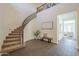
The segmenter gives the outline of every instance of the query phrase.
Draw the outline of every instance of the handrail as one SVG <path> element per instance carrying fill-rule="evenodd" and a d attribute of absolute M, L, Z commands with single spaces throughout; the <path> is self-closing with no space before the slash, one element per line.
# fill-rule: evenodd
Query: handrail
<path fill-rule="evenodd" d="M 57 3 L 44 3 L 44 4 L 40 6 L 37 8 L 37 12 L 39 12 L 45 9 L 55 6 Z"/>
<path fill-rule="evenodd" d="M 28 16 L 23 22 L 22 25 L 23 29 L 24 29 L 28 22 L 29 22 L 38 15 L 37 14 L 37 13 L 45 9 L 47 9 L 51 7 L 52 7 L 58 3 L 44 3 L 44 4 L 38 7 L 37 6 L 37 11 Z"/>
<path fill-rule="evenodd" d="M 22 29 L 24 29 L 27 24 L 28 23 L 34 18 L 38 15 L 35 15 L 38 13 L 35 12 L 29 16 L 23 21 L 22 25 Z"/>

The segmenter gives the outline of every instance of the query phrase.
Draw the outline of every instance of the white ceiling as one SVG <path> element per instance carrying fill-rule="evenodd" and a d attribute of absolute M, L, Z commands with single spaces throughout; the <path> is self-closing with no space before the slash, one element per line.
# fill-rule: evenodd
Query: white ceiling
<path fill-rule="evenodd" d="M 36 12 L 37 8 L 38 7 L 42 5 L 44 3 L 9 3 L 11 4 L 7 4 L 9 5 L 14 9 L 23 14 L 28 14 L 28 15 L 33 13 Z"/>
<path fill-rule="evenodd" d="M 28 11 L 33 12 L 34 12 L 38 9 L 36 8 L 40 6 L 44 3 L 11 3 L 10 5 L 14 8 L 18 10 L 19 11 L 25 12 L 24 13 Z"/>
<path fill-rule="evenodd" d="M 32 5 L 36 7 L 36 8 L 42 5 L 43 4 L 45 3 L 32 3 Z"/>

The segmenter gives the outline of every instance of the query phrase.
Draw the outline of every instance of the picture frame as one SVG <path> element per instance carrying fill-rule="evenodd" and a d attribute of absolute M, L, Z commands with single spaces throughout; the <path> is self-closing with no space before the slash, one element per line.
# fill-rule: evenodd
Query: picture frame
<path fill-rule="evenodd" d="M 53 28 L 53 22 L 51 21 L 47 21 L 49 22 L 42 22 L 42 29 L 45 30 L 52 30 Z"/>

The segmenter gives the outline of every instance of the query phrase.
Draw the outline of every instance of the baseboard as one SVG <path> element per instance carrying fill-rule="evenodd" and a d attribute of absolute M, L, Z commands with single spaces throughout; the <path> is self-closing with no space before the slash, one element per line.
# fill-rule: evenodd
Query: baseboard
<path fill-rule="evenodd" d="M 58 44 L 58 41 L 51 40 L 53 41 L 50 42 L 57 44 Z"/>
<path fill-rule="evenodd" d="M 79 51 L 79 48 L 76 49 Z"/>
<path fill-rule="evenodd" d="M 76 48 L 79 52 L 79 49 L 76 45 Z"/>
<path fill-rule="evenodd" d="M 9 54 L 7 53 L 1 52 L 0 55 L 1 56 L 4 54 Z"/>
<path fill-rule="evenodd" d="M 58 42 L 57 42 L 53 42 L 51 43 L 58 44 Z"/>
<path fill-rule="evenodd" d="M 2 55 L 0 52 L 0 57 Z"/>

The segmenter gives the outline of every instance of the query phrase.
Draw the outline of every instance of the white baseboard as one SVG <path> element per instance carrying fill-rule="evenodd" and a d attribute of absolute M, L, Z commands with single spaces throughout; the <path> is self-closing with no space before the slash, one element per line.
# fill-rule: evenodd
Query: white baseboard
<path fill-rule="evenodd" d="M 59 43 L 56 41 L 51 40 L 53 41 L 50 42 L 57 44 Z"/>
<path fill-rule="evenodd" d="M 57 42 L 51 42 L 57 44 L 59 43 Z"/>

